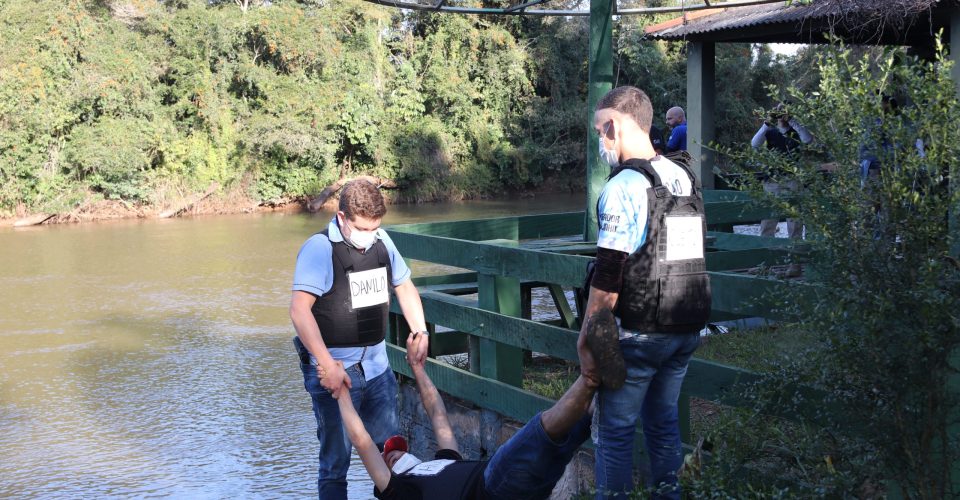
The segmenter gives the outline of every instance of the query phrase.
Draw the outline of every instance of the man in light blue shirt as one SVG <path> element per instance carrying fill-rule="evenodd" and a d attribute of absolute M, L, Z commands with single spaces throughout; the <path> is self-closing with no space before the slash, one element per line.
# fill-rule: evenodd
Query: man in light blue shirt
<path fill-rule="evenodd" d="M 592 430 L 596 451 L 596 499 L 625 498 L 633 491 L 633 450 L 637 424 L 641 421 L 650 465 L 648 478 L 652 500 L 679 500 L 681 496 L 677 473 L 683 459 L 679 428 L 678 397 L 690 358 L 699 344 L 699 332 L 709 314 L 709 283 L 705 272 L 702 198 L 690 170 L 656 154 L 649 137 L 652 109 L 648 95 L 634 87 L 617 87 L 606 94 L 596 105 L 593 126 L 599 136 L 600 157 L 614 169 L 598 200 L 599 229 L 595 272 L 591 280 L 584 317 L 591 317 L 604 309 L 615 312 L 619 323 L 619 344 L 627 376 L 624 385 L 616 389 L 601 385 L 596 396 Z M 615 367 L 592 362 L 582 358 L 581 373 L 602 379 L 616 375 Z M 588 340 L 585 328 L 578 339 L 578 349 Z"/>
<path fill-rule="evenodd" d="M 317 424 L 317 437 L 320 443 L 318 481 L 319 497 L 325 499 L 346 499 L 346 474 L 349 464 L 351 445 L 343 431 L 337 398 L 349 396 L 374 440 L 380 447 L 391 436 L 398 433 L 397 381 L 388 364 L 385 341 L 391 291 L 395 294 L 411 331 L 427 336 L 426 325 L 419 295 L 410 278 L 410 271 L 387 234 L 379 227 L 387 209 L 377 186 L 363 180 L 347 183 L 342 189 L 338 211 L 325 230 L 314 235 L 305 242 L 297 256 L 290 310 L 290 316 L 297 333 L 294 342 L 299 357 L 305 388 L 310 395 Z M 428 354 L 428 342 L 424 341 L 412 355 L 421 360 Z"/>

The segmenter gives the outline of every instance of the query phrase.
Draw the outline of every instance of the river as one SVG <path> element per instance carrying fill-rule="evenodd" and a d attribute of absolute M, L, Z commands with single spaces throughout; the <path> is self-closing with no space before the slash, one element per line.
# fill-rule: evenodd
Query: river
<path fill-rule="evenodd" d="M 316 428 L 291 343 L 293 332 L 287 313 L 294 260 L 305 238 L 324 228 L 332 213 L 298 214 L 274 213 L 0 229 L 0 498 L 308 498 L 316 495 Z M 584 195 L 548 195 L 528 199 L 391 206 L 384 224 L 582 210 Z M 357 460 L 349 472 L 351 499 L 372 498 L 372 484 Z M 412 263 L 414 275 L 430 271 L 421 263 Z"/>

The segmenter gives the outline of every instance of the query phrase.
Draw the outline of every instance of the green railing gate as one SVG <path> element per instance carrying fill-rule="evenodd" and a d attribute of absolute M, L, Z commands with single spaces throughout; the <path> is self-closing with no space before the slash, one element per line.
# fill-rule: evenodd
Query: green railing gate
<path fill-rule="evenodd" d="M 462 221 L 399 225 L 388 228 L 388 232 L 404 257 L 458 268 L 447 275 L 415 278 L 431 330 L 431 356 L 468 352 L 469 371 L 430 359 L 428 371 L 441 391 L 523 422 L 553 403 L 547 398 L 521 389 L 524 351 L 534 351 L 562 359 L 576 361 L 576 341 L 579 321 L 568 303 L 564 292 L 580 286 L 596 243 L 582 240 L 585 212 L 575 212 Z M 714 294 L 712 320 L 757 316 L 784 320 L 766 301 L 780 287 L 797 285 L 727 271 L 750 267 L 760 262 L 785 262 L 791 241 L 710 231 L 708 235 L 706 259 Z M 685 442 L 689 442 L 689 397 L 695 397 L 736 405 L 735 385 L 758 379 L 754 372 L 695 358 L 690 365 L 681 397 L 681 426 Z M 758 207 L 742 192 L 706 191 L 705 196 L 708 226 L 715 227 L 755 221 L 771 215 Z M 522 317 L 532 289 L 540 287 L 549 289 L 561 320 L 542 323 Z M 394 371 L 411 376 L 404 359 L 407 330 L 395 304 L 390 336 L 389 355 Z M 476 299 L 464 297 L 476 293 Z"/>

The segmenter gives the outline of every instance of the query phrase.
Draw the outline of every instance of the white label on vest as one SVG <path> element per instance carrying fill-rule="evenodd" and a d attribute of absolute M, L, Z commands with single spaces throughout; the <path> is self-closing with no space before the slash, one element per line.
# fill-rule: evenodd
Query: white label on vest
<path fill-rule="evenodd" d="M 704 246 L 702 228 L 702 218 L 698 216 L 668 216 L 664 219 L 667 239 L 665 261 L 672 261 L 703 258 L 703 252 Z"/>
<path fill-rule="evenodd" d="M 389 289 L 387 283 L 387 271 L 386 267 L 382 267 L 365 271 L 348 273 L 347 276 L 350 288 L 351 304 L 353 309 L 368 307 L 387 303 L 389 299 Z"/>
<path fill-rule="evenodd" d="M 448 466 L 454 463 L 454 460 L 444 459 L 432 460 L 434 461 L 422 462 L 414 467 L 405 473 L 419 476 L 433 476 L 438 474 Z"/>

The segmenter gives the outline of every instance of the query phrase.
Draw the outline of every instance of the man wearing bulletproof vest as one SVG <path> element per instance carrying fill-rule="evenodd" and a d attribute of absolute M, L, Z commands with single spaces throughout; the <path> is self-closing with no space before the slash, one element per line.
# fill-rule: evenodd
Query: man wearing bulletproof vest
<path fill-rule="evenodd" d="M 702 196 L 696 179 L 687 168 L 656 155 L 649 138 L 652 110 L 648 96 L 638 88 L 626 86 L 611 90 L 596 105 L 593 125 L 599 136 L 600 157 L 613 168 L 598 201 L 599 232 L 595 273 L 591 281 L 584 317 L 588 317 L 605 308 L 615 312 L 619 322 L 619 344 L 628 374 L 623 388 L 599 388 L 593 420 L 596 450 L 596 476 L 597 498 L 624 497 L 633 490 L 633 447 L 636 424 L 641 421 L 651 468 L 647 476 L 653 498 L 680 499 L 677 473 L 683 459 L 678 420 L 678 396 L 688 363 L 699 342 L 699 334 L 709 315 L 711 302 L 710 287 L 704 260 L 705 223 Z M 586 375 L 605 369 L 589 362 L 580 369 Z M 579 335 L 578 346 L 588 341 L 584 328 Z"/>
<path fill-rule="evenodd" d="M 301 248 L 297 258 L 292 289 L 290 316 L 297 334 L 294 339 L 306 390 L 311 396 L 320 446 L 319 455 L 318 492 L 321 499 L 346 499 L 346 474 L 349 467 L 351 444 L 343 432 L 337 397 L 350 397 L 372 438 L 379 446 L 398 431 L 397 381 L 388 364 L 385 341 L 391 291 L 395 294 L 409 327 L 426 340 L 425 319 L 419 295 L 410 278 L 410 271 L 388 235 L 379 227 L 387 208 L 377 187 L 366 180 L 354 180 L 342 187 L 338 212 L 323 231 L 310 237 Z M 428 354 L 428 341 L 424 340 L 412 355 L 421 360 Z"/>

